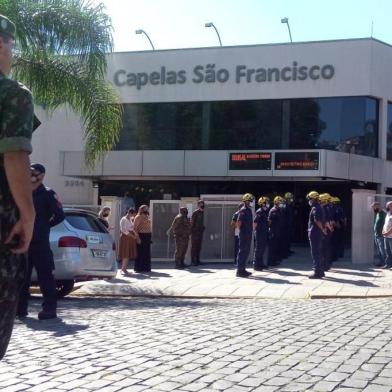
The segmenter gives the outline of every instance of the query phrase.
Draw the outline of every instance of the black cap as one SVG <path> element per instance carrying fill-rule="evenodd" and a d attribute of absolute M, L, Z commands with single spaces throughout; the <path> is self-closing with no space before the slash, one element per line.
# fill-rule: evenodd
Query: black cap
<path fill-rule="evenodd" d="M 36 171 L 40 173 L 45 173 L 46 171 L 45 167 L 41 164 L 37 163 L 32 163 L 30 167 L 32 171 L 33 170 Z"/>

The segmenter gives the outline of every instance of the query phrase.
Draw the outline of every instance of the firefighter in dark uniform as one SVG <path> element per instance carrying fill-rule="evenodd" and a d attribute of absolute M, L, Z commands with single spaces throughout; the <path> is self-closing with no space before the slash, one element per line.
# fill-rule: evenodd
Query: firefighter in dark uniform
<path fill-rule="evenodd" d="M 27 88 L 9 77 L 12 68 L 16 29 L 14 23 L 4 16 L 0 14 L 0 223 L 0 360 L 4 357 L 12 333 L 20 288 L 24 281 L 26 269 L 26 260 L 25 256 L 32 236 L 35 215 L 31 192 L 29 155 L 32 151 L 31 138 L 34 125 L 34 105 L 32 95 Z"/>
<path fill-rule="evenodd" d="M 276 196 L 273 201 L 274 205 L 269 212 L 268 218 L 269 228 L 269 241 L 268 262 L 268 266 L 275 266 L 279 265 L 282 259 L 282 254 L 281 249 L 282 245 L 281 241 L 281 237 L 283 225 L 282 222 L 283 222 L 282 211 L 280 206 L 284 199 L 280 196 Z"/>
<path fill-rule="evenodd" d="M 197 204 L 198 208 L 193 213 L 191 219 L 191 262 L 193 266 L 200 265 L 200 256 L 202 244 L 203 234 L 205 229 L 204 222 L 204 212 L 205 204 L 203 200 L 199 200 Z"/>
<path fill-rule="evenodd" d="M 321 246 L 322 240 L 326 233 L 324 225 L 323 211 L 319 203 L 319 194 L 315 191 L 311 191 L 307 196 L 308 201 L 311 208 L 309 215 L 308 228 L 308 234 L 310 245 L 311 253 L 313 264 L 313 273 L 308 277 L 311 279 L 321 279 L 325 276 L 324 269 L 322 264 L 321 251 Z"/>
<path fill-rule="evenodd" d="M 255 236 L 254 268 L 255 271 L 261 271 L 269 267 L 264 262 L 263 258 L 268 242 L 268 211 L 269 205 L 267 205 L 267 199 L 264 197 L 260 197 L 258 201 L 259 208 L 256 212 L 253 225 Z"/>
<path fill-rule="evenodd" d="M 237 260 L 237 268 L 236 277 L 248 277 L 252 274 L 246 270 L 246 265 L 250 252 L 253 234 L 253 216 L 252 211 L 250 206 L 254 199 L 253 194 L 247 193 L 242 196 L 242 201 L 244 204 L 239 213 L 237 222 L 237 226 L 239 230 L 239 250 Z"/>
<path fill-rule="evenodd" d="M 293 252 L 292 253 L 291 246 L 292 238 L 294 230 L 294 197 L 292 193 L 286 192 L 284 196 L 285 202 L 285 229 L 283 234 L 285 239 L 285 252 L 286 258 L 290 256 Z"/>
<path fill-rule="evenodd" d="M 179 214 L 175 217 L 169 230 L 169 234 L 171 231 L 174 235 L 175 241 L 175 269 L 183 269 L 186 267 L 184 262 L 189 243 L 189 238 L 191 230 L 191 225 L 188 216 L 188 209 L 185 207 L 180 207 Z"/>
<path fill-rule="evenodd" d="M 339 197 L 333 197 L 332 200 L 335 210 L 335 221 L 336 225 L 335 230 L 335 237 L 334 246 L 336 247 L 335 256 L 336 260 L 340 258 L 344 257 L 344 244 L 345 230 L 347 223 L 346 216 Z"/>
<path fill-rule="evenodd" d="M 230 224 L 231 227 L 234 232 L 234 264 L 237 265 L 237 258 L 239 250 L 239 230 L 237 227 L 237 222 L 239 213 L 241 209 L 244 205 L 243 203 L 239 203 L 238 209 L 233 215 Z"/>
<path fill-rule="evenodd" d="M 62 222 L 65 218 L 62 206 L 56 193 L 43 185 L 43 181 L 45 174 L 45 169 L 43 165 L 39 164 L 31 164 L 31 170 L 33 193 L 33 200 L 36 213 L 36 217 L 34 225 L 33 238 L 30 244 L 28 255 L 28 266 L 27 277 L 20 293 L 19 304 L 17 314 L 20 318 L 28 315 L 28 306 L 29 290 L 32 270 L 34 266 L 37 273 L 38 281 L 43 298 L 42 311 L 39 312 L 38 317 L 41 320 L 56 318 L 57 302 L 57 296 L 56 285 L 53 274 L 54 267 L 54 262 L 49 240 L 50 228 Z"/>
<path fill-rule="evenodd" d="M 325 233 L 323 237 L 321 250 L 322 262 L 325 271 L 327 271 L 331 268 L 332 264 L 333 255 L 332 254 L 332 237 L 335 225 L 334 220 L 332 208 L 330 203 L 331 197 L 329 193 L 322 193 L 319 197 L 320 204 L 323 212 Z"/>

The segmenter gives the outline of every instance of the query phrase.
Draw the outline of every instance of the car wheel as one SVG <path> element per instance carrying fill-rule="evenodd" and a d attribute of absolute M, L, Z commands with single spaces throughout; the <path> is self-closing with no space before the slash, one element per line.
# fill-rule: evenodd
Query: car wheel
<path fill-rule="evenodd" d="M 57 296 L 58 298 L 62 298 L 69 294 L 73 291 L 74 285 L 74 281 L 72 280 L 64 280 L 60 281 L 56 281 Z"/>

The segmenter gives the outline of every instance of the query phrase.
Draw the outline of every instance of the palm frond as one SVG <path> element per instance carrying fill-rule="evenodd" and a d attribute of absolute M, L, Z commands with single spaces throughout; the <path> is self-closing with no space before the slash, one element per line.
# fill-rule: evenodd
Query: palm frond
<path fill-rule="evenodd" d="M 122 108 L 115 90 L 110 84 L 103 79 L 93 77 L 89 71 L 88 67 L 84 67 L 74 61 L 72 57 L 62 56 L 50 56 L 45 52 L 35 51 L 31 52 L 26 51 L 16 59 L 13 71 L 15 78 L 26 84 L 33 91 L 37 103 L 45 103 L 47 110 L 53 110 L 63 104 L 68 104 L 71 109 L 80 115 L 84 120 L 85 156 L 87 165 L 91 165 L 114 145 L 118 138 L 121 126 Z"/>
<path fill-rule="evenodd" d="M 75 56 L 78 62 L 87 63 L 90 73 L 104 75 L 106 71 L 106 64 L 105 55 L 113 50 L 113 43 L 111 34 L 112 28 L 110 18 L 105 14 L 103 4 L 93 5 L 90 1 L 80 0 L 0 0 L 0 12 L 4 12 L 17 25 L 17 39 L 20 50 L 41 50 L 49 54 L 70 55 Z"/>

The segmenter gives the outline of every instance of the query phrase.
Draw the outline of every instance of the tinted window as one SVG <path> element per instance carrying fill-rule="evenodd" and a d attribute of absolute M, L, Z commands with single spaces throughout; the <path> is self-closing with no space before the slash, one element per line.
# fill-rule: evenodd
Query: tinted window
<path fill-rule="evenodd" d="M 96 219 L 91 216 L 86 214 L 76 213 L 72 213 L 66 212 L 66 220 L 70 225 L 79 230 L 88 231 L 99 232 L 103 233 L 107 232 L 103 226 Z"/>
<path fill-rule="evenodd" d="M 392 103 L 388 103 L 388 107 L 387 124 L 387 158 L 388 160 L 392 160 Z"/>
<path fill-rule="evenodd" d="M 327 149 L 377 157 L 378 133 L 378 101 L 368 97 L 336 97 L 330 98 L 295 99 L 285 100 L 253 100 L 233 101 L 124 104 L 123 127 L 116 150 L 210 150 L 251 149 L 255 150 L 268 149 Z"/>

